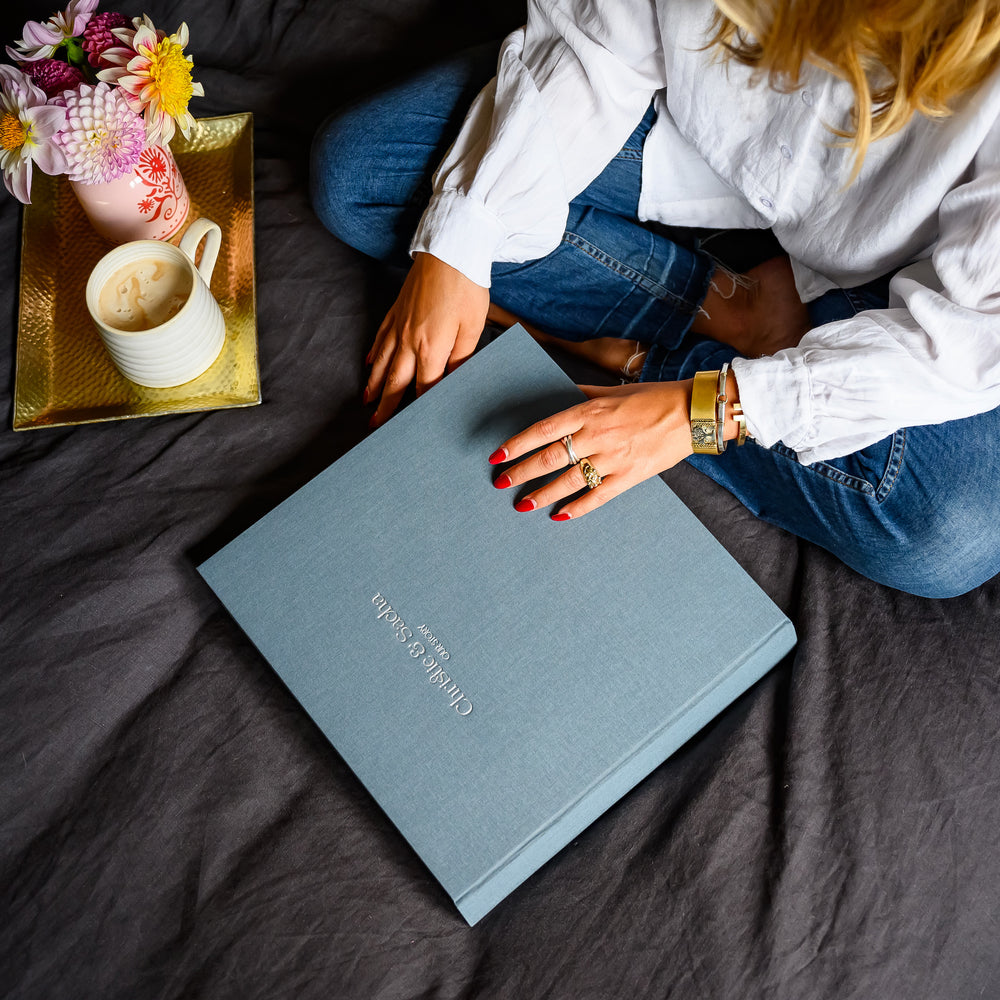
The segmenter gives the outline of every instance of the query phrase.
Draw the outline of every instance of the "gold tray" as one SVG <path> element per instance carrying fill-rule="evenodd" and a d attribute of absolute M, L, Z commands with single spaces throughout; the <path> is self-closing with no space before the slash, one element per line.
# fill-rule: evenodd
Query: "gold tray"
<path fill-rule="evenodd" d="M 259 404 L 255 290 L 252 115 L 248 113 L 200 120 L 187 141 L 178 133 L 171 146 L 192 200 L 187 222 L 170 242 L 178 242 L 187 224 L 202 215 L 219 223 L 224 236 L 211 284 L 226 321 L 227 335 L 221 355 L 203 375 L 181 386 L 157 389 L 139 386 L 118 373 L 91 322 L 85 303 L 85 287 L 91 269 L 113 245 L 94 233 L 65 178 L 34 173 L 31 204 L 24 209 L 20 275 L 20 303 L 16 363 L 13 428 L 18 430 Z"/>

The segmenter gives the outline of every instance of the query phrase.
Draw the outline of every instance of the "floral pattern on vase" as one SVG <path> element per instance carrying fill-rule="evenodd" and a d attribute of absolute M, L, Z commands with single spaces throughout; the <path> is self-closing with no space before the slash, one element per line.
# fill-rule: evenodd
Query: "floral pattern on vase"
<path fill-rule="evenodd" d="M 115 243 L 122 243 L 140 239 L 167 240 L 177 233 L 185 221 L 190 207 L 190 199 L 182 176 L 168 147 L 150 144 L 144 149 L 131 173 L 109 183 L 99 184 L 70 183 L 93 228 L 101 235 Z"/>

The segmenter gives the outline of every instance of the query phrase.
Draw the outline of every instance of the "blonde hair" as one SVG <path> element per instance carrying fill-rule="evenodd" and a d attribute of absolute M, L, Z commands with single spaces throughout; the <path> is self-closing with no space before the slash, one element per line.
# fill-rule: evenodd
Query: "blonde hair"
<path fill-rule="evenodd" d="M 811 62 L 849 81 L 855 93 L 852 130 L 832 129 L 854 149 L 855 159 L 851 180 L 855 180 L 871 142 L 901 130 L 915 113 L 937 118 L 949 116 L 953 100 L 983 81 L 1000 61 L 1000 0 L 718 0 L 709 46 L 722 46 L 726 58 L 733 58 L 767 75 L 770 86 L 787 91 L 799 86 L 803 65 Z"/>

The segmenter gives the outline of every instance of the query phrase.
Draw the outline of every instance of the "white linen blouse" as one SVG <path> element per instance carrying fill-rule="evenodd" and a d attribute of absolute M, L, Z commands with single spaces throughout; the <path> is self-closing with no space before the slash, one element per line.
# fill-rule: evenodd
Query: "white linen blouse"
<path fill-rule="evenodd" d="M 603 171 L 654 99 L 658 117 L 645 143 L 639 217 L 675 226 L 772 229 L 791 260 L 799 293 L 806 303 L 832 288 L 859 285 L 906 264 L 892 281 L 890 306 L 810 330 L 798 347 L 761 359 L 739 359 L 733 364 L 750 433 L 765 447 L 781 440 L 806 464 L 850 453 L 906 426 L 944 422 L 1000 406 L 1000 72 L 955 103 L 952 116 L 935 120 L 916 115 L 902 132 L 870 145 L 859 179 L 848 187 L 853 155 L 829 130 L 850 127 L 851 86 L 824 70 L 808 67 L 800 88 L 786 94 L 752 81 L 750 69 L 704 49 L 714 5 L 710 0 L 529 0 L 527 25 L 504 40 L 496 77 L 475 100 L 459 136 L 435 174 L 434 193 L 411 244 L 411 252 L 426 250 L 488 288 L 492 261 L 525 261 L 549 254 L 562 239 L 569 202 Z"/>

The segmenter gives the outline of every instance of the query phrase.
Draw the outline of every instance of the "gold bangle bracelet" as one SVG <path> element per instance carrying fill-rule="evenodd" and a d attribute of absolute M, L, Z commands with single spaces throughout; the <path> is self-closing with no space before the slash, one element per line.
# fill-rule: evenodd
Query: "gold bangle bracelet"
<path fill-rule="evenodd" d="M 716 405 L 717 401 L 718 370 L 708 372 L 699 372 L 694 375 L 691 397 L 690 412 L 692 447 L 695 454 L 718 454 Z"/>
<path fill-rule="evenodd" d="M 747 422 L 740 403 L 734 403 L 733 408 L 734 412 L 733 415 L 738 427 L 738 434 L 736 442 L 736 446 L 742 446 L 745 442 L 747 438 Z"/>

